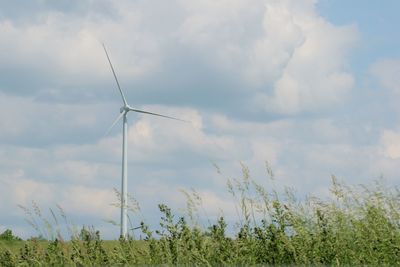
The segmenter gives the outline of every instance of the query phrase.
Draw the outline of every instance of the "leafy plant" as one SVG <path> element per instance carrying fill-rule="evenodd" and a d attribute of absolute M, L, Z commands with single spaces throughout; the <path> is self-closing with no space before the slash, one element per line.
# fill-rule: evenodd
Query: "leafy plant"
<path fill-rule="evenodd" d="M 0 240 L 7 241 L 21 241 L 22 239 L 17 236 L 13 235 L 12 230 L 8 229 L 7 229 L 2 233 L 0 235 Z"/>
<path fill-rule="evenodd" d="M 279 193 L 272 187 L 268 190 L 253 180 L 247 167 L 242 163 L 242 177 L 228 179 L 228 190 L 236 204 L 237 222 L 229 225 L 223 215 L 213 223 L 209 219 L 209 225 L 205 229 L 198 221 L 202 203 L 200 195 L 195 191 L 183 191 L 188 202 L 186 216 L 178 215 L 165 204 L 158 205 L 161 215 L 159 227 L 153 230 L 142 221 L 140 228 L 145 240 L 137 240 L 132 237 L 115 241 L 102 241 L 99 232 L 92 227 L 84 227 L 67 242 L 57 238 L 48 238 L 57 236 L 57 219 L 52 219 L 56 226 L 49 225 L 55 234 L 51 235 L 47 232 L 46 237 L 51 240 L 45 242 L 35 239 L 23 243 L 23 247 L 17 252 L 5 247 L 0 247 L 0 266 L 31 266 L 54 265 L 100 266 L 107 265 L 119 266 L 136 265 L 203 265 L 210 266 L 233 265 L 377 265 L 396 266 L 400 265 L 400 192 L 397 188 L 385 186 L 381 180 L 370 186 L 348 186 L 340 183 L 336 177 L 332 176 L 331 197 L 324 200 L 311 196 L 298 200 L 292 190 L 286 189 L 284 193 Z M 39 229 L 39 233 L 45 233 L 39 225 L 48 225 L 36 205 L 33 212 L 29 211 L 31 225 Z M 1 240 L 18 240 L 12 234 L 11 230 L 6 230 L 1 236 Z M 271 168 L 267 164 L 267 174 L 272 182 L 275 178 Z M 228 229 L 235 229 L 234 233 L 227 234 Z"/>

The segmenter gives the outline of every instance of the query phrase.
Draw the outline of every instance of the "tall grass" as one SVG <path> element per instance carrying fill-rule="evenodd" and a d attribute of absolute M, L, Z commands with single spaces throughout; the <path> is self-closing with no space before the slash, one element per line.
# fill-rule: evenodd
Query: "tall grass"
<path fill-rule="evenodd" d="M 227 234 L 228 225 L 224 216 L 206 226 L 199 223 L 200 217 L 207 216 L 200 195 L 194 190 L 184 192 L 187 199 L 187 213 L 183 216 L 178 216 L 165 204 L 158 205 L 161 215 L 158 229 L 152 229 L 144 223 L 140 224 L 144 240 L 121 239 L 110 246 L 109 242 L 100 240 L 100 233 L 93 230 L 79 236 L 74 236 L 68 243 L 57 238 L 44 244 L 36 241 L 26 242 L 21 250 L 16 253 L 2 247 L 0 254 L 0 265 L 8 266 L 25 265 L 151 265 L 167 264 L 172 265 L 249 265 L 253 264 L 284 265 L 400 265 L 400 191 L 394 187 L 387 187 L 381 180 L 370 186 L 348 186 L 341 183 L 333 176 L 330 191 L 332 197 L 325 199 L 309 197 L 298 201 L 291 190 L 286 190 L 284 194 L 279 194 L 273 189 L 264 188 L 253 180 L 247 167 L 242 164 L 242 177 L 235 179 L 228 179 L 227 188 L 235 202 L 237 214 L 236 230 L 234 234 Z M 268 166 L 267 172 L 273 180 L 273 173 Z"/>

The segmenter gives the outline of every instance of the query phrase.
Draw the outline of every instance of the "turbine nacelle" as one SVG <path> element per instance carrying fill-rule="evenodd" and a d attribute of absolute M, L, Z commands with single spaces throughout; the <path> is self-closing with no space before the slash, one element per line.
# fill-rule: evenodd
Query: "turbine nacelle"
<path fill-rule="evenodd" d="M 125 105 L 120 108 L 120 113 L 125 113 L 129 112 L 132 108 L 128 105 Z"/>

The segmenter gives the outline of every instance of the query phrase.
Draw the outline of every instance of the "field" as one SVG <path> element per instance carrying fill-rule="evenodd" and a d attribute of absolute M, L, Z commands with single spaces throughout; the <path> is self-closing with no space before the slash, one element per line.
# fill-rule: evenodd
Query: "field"
<path fill-rule="evenodd" d="M 227 223 L 223 217 L 205 227 L 196 222 L 201 205 L 201 199 L 196 192 L 185 192 L 187 199 L 187 214 L 178 217 L 164 204 L 159 205 L 161 216 L 159 229 L 153 230 L 142 222 L 141 228 L 143 240 L 123 240 L 109 241 L 101 240 L 100 233 L 92 229 L 82 229 L 80 233 L 67 242 L 60 237 L 49 240 L 33 239 L 29 241 L 18 240 L 9 232 L 2 234 L 0 244 L 0 266 L 18 266 L 69 265 L 73 266 L 94 265 L 177 265 L 274 265 L 400 265 L 400 193 L 397 188 L 387 187 L 380 181 L 371 186 L 347 186 L 338 182 L 336 178 L 332 176 L 331 198 L 324 200 L 313 197 L 297 200 L 292 191 L 288 190 L 283 194 L 279 194 L 273 190 L 267 190 L 252 180 L 247 168 L 243 166 L 242 178 L 228 180 L 228 189 L 236 203 L 238 215 L 234 234 L 227 234 Z"/>

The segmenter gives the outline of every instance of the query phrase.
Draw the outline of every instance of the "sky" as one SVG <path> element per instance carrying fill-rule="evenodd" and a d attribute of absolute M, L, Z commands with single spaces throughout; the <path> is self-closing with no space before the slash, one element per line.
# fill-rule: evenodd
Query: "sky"
<path fill-rule="evenodd" d="M 131 106 L 188 120 L 190 124 L 131 113 L 128 120 L 128 190 L 140 204 L 142 212 L 132 215 L 134 227 L 143 219 L 154 226 L 160 216 L 156 204 L 166 203 L 179 213 L 185 206 L 185 197 L 179 190 L 197 189 L 211 221 L 221 214 L 233 220 L 235 215 L 233 201 L 226 188 L 226 177 L 241 177 L 241 163 L 248 165 L 252 178 L 269 188 L 265 165 L 267 161 L 275 173 L 274 187 L 293 187 L 298 195 L 328 196 L 332 174 L 347 184 L 369 184 L 382 176 L 388 185 L 399 186 L 400 142 L 400 66 L 399 1 L 325 0 L 149 0 L 124 1 L 95 0 L 43 0 L 23 1 L 0 1 L 0 231 L 10 228 L 19 236 L 26 238 L 38 234 L 25 222 L 26 214 L 17 205 L 30 207 L 33 200 L 50 219 L 49 208 L 56 210 L 58 204 L 75 225 L 92 225 L 101 231 L 105 238 L 118 238 L 119 228 L 106 221 L 119 221 L 119 209 L 111 204 L 118 202 L 113 188 L 120 189 L 121 169 L 122 123 L 117 124 L 109 135 L 103 136 L 119 113 L 122 102 L 101 44 L 106 45 L 121 85 Z M 214 165 L 218 165 L 222 173 L 218 173 Z"/>

